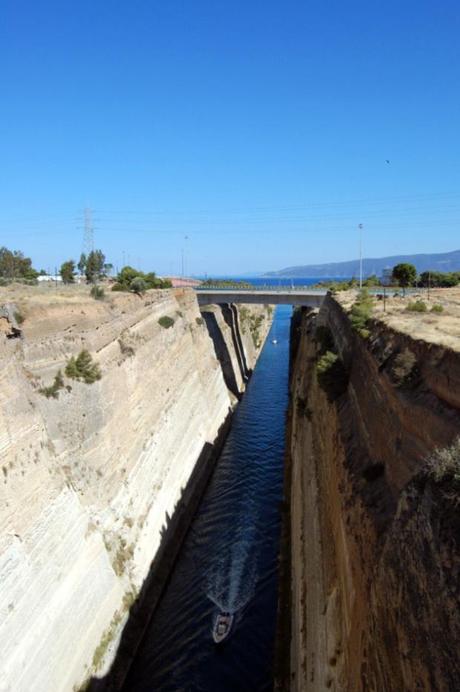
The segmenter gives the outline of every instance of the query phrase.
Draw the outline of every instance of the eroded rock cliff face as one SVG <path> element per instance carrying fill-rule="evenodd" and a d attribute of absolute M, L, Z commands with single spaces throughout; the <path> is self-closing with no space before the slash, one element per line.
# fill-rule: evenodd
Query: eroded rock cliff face
<path fill-rule="evenodd" d="M 460 431 L 460 355 L 452 350 L 406 336 L 376 321 L 367 340 L 352 331 L 347 313 L 335 299 L 328 296 L 319 314 L 298 313 L 294 322 L 287 466 L 286 470 L 289 555 L 285 565 L 286 583 L 290 583 L 282 598 L 285 631 L 290 628 L 290 665 L 278 677 L 278 689 L 317 691 L 322 689 L 398 692 L 405 690 L 454 690 L 460 676 L 460 622 L 459 613 L 460 523 L 458 508 L 459 486 L 448 471 L 436 476 L 426 470 L 426 460 L 436 448 L 448 447 Z M 334 363 L 322 360 L 328 350 L 339 356 Z"/>
<path fill-rule="evenodd" d="M 144 297 L 118 294 L 99 302 L 78 291 L 52 298 L 31 292 L 18 305 L 9 305 L 0 316 L 0 584 L 1 690 L 19 692 L 72 690 L 97 671 L 106 669 L 131 605 L 143 585 L 152 562 L 168 535 L 170 522 L 189 503 L 190 479 L 197 472 L 202 478 L 207 457 L 229 415 L 233 403 L 212 343 L 192 290 L 148 292 Z M 64 376 L 66 362 L 86 348 L 100 367 L 102 378 L 90 384 Z M 241 392 L 245 383 L 241 377 L 236 384 L 236 394 Z M 265 332 L 270 326 L 267 312 Z"/>

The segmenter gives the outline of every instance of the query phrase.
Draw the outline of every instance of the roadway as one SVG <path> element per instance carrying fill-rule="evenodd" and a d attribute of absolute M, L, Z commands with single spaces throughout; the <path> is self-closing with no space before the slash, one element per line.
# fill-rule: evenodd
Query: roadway
<path fill-rule="evenodd" d="M 196 289 L 199 305 L 226 303 L 269 304 L 273 305 L 282 304 L 286 304 L 296 306 L 305 306 L 313 308 L 320 307 L 328 290 L 322 289 L 301 289 L 297 288 L 291 289 L 287 287 L 266 289 L 262 288 L 240 289 L 236 290 L 230 289 Z"/>

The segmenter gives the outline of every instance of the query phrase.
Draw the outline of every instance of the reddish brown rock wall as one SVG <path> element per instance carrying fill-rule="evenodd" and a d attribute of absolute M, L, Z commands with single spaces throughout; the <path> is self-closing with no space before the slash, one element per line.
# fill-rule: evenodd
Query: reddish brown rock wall
<path fill-rule="evenodd" d="M 436 483 L 423 475 L 424 460 L 435 448 L 448 446 L 460 432 L 460 354 L 396 333 L 380 323 L 374 324 L 370 339 L 364 340 L 352 331 L 347 315 L 333 298 L 327 298 L 318 316 L 304 314 L 299 322 L 298 345 L 292 364 L 287 468 L 290 527 L 291 613 L 290 672 L 279 678 L 279 688 L 297 690 L 372 690 L 388 692 L 406 690 L 453 690 L 460 673 L 459 651 L 460 639 L 458 587 L 460 519 L 455 494 L 447 481 Z M 329 329 L 343 366 L 344 381 L 338 389 L 318 382 L 316 364 L 325 347 L 319 326 Z M 409 349 L 412 354 L 404 378 L 396 367 L 396 357 Z"/>

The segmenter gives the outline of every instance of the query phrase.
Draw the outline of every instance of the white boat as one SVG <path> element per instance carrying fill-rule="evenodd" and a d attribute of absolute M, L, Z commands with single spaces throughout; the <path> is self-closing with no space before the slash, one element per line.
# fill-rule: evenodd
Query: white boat
<path fill-rule="evenodd" d="M 220 643 L 227 638 L 231 630 L 234 618 L 234 615 L 228 612 L 219 613 L 215 621 L 213 629 L 213 639 L 216 644 Z"/>
<path fill-rule="evenodd" d="M 277 339 L 272 339 L 272 344 L 276 344 L 275 345 L 277 344 Z"/>

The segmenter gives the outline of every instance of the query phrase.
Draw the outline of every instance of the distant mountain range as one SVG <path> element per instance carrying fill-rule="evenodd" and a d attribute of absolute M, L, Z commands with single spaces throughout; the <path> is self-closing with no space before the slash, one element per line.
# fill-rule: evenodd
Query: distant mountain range
<path fill-rule="evenodd" d="M 374 274 L 380 276 L 384 269 L 391 268 L 396 264 L 406 262 L 414 264 L 419 272 L 430 270 L 447 272 L 460 270 L 460 249 L 446 253 L 399 255 L 380 258 L 363 258 L 363 275 L 368 276 Z M 359 259 L 349 261 L 311 265 L 294 266 L 277 271 L 266 272 L 263 276 L 272 277 L 290 277 L 328 278 L 326 277 L 342 278 L 359 277 Z"/>

